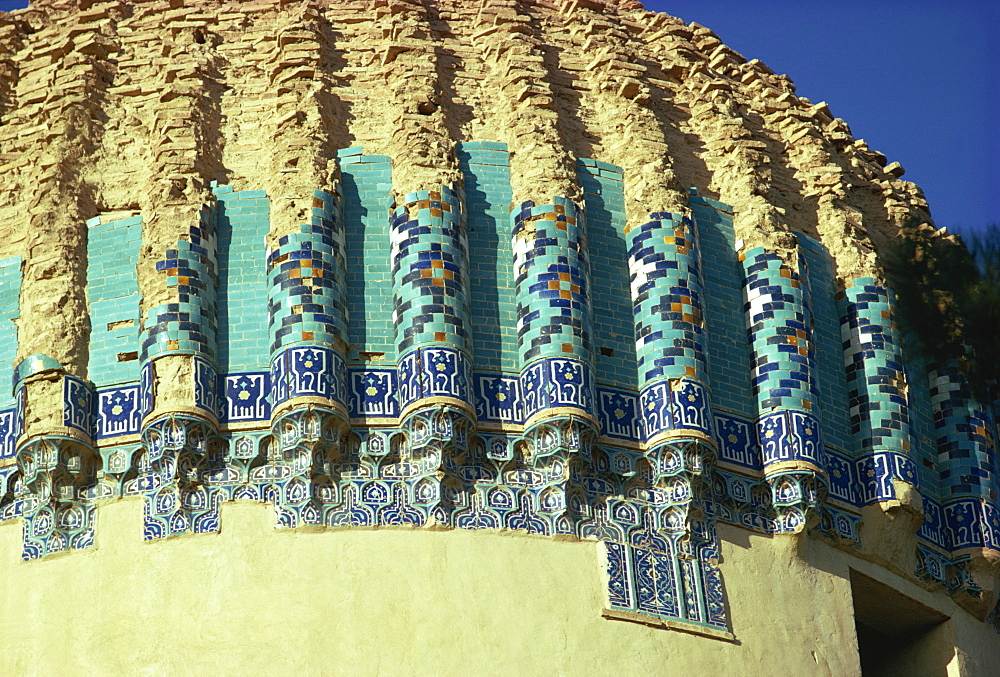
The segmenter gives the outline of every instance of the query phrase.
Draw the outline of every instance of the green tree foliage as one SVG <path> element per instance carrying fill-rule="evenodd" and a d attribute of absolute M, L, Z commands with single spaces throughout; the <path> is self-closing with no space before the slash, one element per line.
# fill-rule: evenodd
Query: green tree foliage
<path fill-rule="evenodd" d="M 899 312 L 905 331 L 916 338 L 930 362 L 956 361 L 966 376 L 976 398 L 985 403 L 1000 399 L 1000 226 L 995 224 L 969 237 L 967 246 L 960 238 L 915 220 L 904 227 L 899 238 L 883 254 L 883 263 L 889 283 L 896 293 Z"/>

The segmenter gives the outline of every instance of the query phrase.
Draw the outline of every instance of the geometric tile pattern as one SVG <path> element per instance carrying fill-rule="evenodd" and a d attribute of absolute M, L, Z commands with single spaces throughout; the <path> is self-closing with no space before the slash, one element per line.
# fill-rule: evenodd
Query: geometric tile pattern
<path fill-rule="evenodd" d="M 757 426 L 765 466 L 782 461 L 804 461 L 822 467 L 823 445 L 820 436 L 819 420 L 813 412 L 817 398 L 814 376 L 815 356 L 813 346 L 807 282 L 806 276 L 788 266 L 777 254 L 759 247 L 739 253 L 746 272 L 745 290 L 748 336 L 754 355 L 752 375 L 759 414 Z M 804 258 L 799 256 L 799 265 L 804 267 Z"/>
<path fill-rule="evenodd" d="M 392 419 L 398 417 L 400 409 L 398 395 L 397 373 L 395 369 L 367 369 L 353 368 L 349 370 L 350 394 L 350 417 L 355 418 L 369 417 L 378 418 L 388 418 Z"/>
<path fill-rule="evenodd" d="M 213 363 L 206 359 L 197 355 L 192 358 L 192 365 L 194 385 L 194 406 L 205 411 L 215 418 L 219 417 L 219 405 L 218 378 L 217 371 Z"/>
<path fill-rule="evenodd" d="M 814 356 L 812 342 L 808 292 L 805 275 L 791 268 L 777 254 L 758 247 L 739 253 L 746 272 L 745 295 L 749 338 L 754 354 L 752 377 L 757 399 L 758 410 L 761 414 L 774 410 L 812 412 L 816 399 L 812 371 Z M 800 257 L 800 266 L 805 260 Z"/>
<path fill-rule="evenodd" d="M 641 409 L 644 422 L 644 433 L 647 440 L 666 430 L 691 429 L 711 437 L 711 409 L 707 387 L 708 378 L 697 231 L 695 223 L 679 214 L 654 212 L 647 223 L 632 231 L 629 261 L 639 373 Z"/>
<path fill-rule="evenodd" d="M 93 544 L 95 505 L 88 489 L 96 483 L 98 457 L 92 448 L 71 438 L 35 436 L 18 448 L 18 467 L 21 472 L 21 489 L 20 514 L 24 521 L 22 559 L 29 560 L 68 550 L 88 548 Z"/>
<path fill-rule="evenodd" d="M 762 459 L 765 469 L 775 463 L 791 461 L 806 461 L 821 468 L 825 465 L 823 459 L 824 451 L 821 439 L 818 419 L 810 413 L 792 411 L 779 411 L 758 417 L 757 432 L 761 447 Z"/>
<path fill-rule="evenodd" d="M 397 349 L 401 355 L 415 347 L 443 345 L 469 351 L 467 271 L 468 249 L 461 199 L 449 186 L 442 186 L 440 191 L 418 191 L 406 195 L 404 204 L 394 211 L 391 224 L 392 251 L 391 255 L 395 294 L 393 316 L 397 337 Z"/>
<path fill-rule="evenodd" d="M 552 204 L 536 206 L 531 201 L 520 204 L 520 210 L 511 212 L 514 261 L 516 280 L 518 341 L 522 368 L 538 359 L 546 357 L 574 358 L 588 364 L 591 358 L 591 312 L 588 296 L 588 251 L 582 213 L 572 201 L 557 196 Z"/>
<path fill-rule="evenodd" d="M 347 396 L 345 351 L 348 334 L 346 311 L 344 236 L 335 193 L 315 190 L 313 200 L 311 223 L 300 227 L 300 232 L 280 237 L 277 248 L 269 254 L 267 263 L 269 332 L 271 339 L 271 406 L 275 407 L 291 398 L 308 395 L 330 398 L 346 410 Z"/>
<path fill-rule="evenodd" d="M 638 366 L 640 371 L 640 384 L 643 388 L 657 381 L 688 377 L 703 383 L 708 383 L 699 252 L 697 230 L 692 220 L 679 214 L 656 212 L 649 215 L 651 220 L 631 232 L 631 247 L 629 251 Z"/>
<path fill-rule="evenodd" d="M 986 407 L 982 407 L 972 396 L 966 378 L 955 364 L 945 364 L 930 372 L 930 398 L 935 420 L 935 429 L 939 462 L 942 498 L 947 502 L 955 498 L 966 497 L 989 500 L 996 503 L 999 488 L 994 423 Z"/>
<path fill-rule="evenodd" d="M 911 450 L 909 405 L 907 399 L 907 384 L 903 366 L 901 339 L 894 321 L 894 306 L 891 292 L 871 278 L 860 278 L 839 294 L 843 314 L 841 328 L 843 355 L 848 381 L 851 423 L 854 448 L 859 451 L 884 450 L 908 455 Z"/>
<path fill-rule="evenodd" d="M 419 191 L 407 194 L 403 205 L 397 206 L 391 217 L 391 254 L 394 296 L 392 315 L 396 333 L 401 404 L 404 408 L 421 397 L 450 396 L 471 403 L 471 357 L 468 285 L 468 245 L 461 197 L 446 185 L 435 191 Z"/>
<path fill-rule="evenodd" d="M 163 354 L 198 354 L 214 360 L 216 345 L 216 241 L 213 224 L 215 207 L 207 205 L 199 211 L 199 224 L 190 228 L 188 238 L 177 241 L 176 248 L 165 251 L 166 259 L 156 262 L 156 269 L 166 276 L 165 286 L 174 290 L 175 300 L 148 309 L 142 325 L 140 359 L 143 363 Z"/>
<path fill-rule="evenodd" d="M 829 488 L 822 473 L 825 463 L 818 411 L 819 392 L 816 381 L 816 360 L 805 255 L 799 250 L 794 251 L 797 266 L 788 265 L 777 253 L 756 247 L 738 253 L 745 272 L 744 296 L 748 338 L 753 354 L 752 376 L 758 411 L 756 427 L 765 474 L 772 491 L 772 500 L 778 515 L 778 530 L 797 531 L 822 517 L 821 505 Z"/>
<path fill-rule="evenodd" d="M 278 241 L 278 246 L 267 256 L 268 306 L 268 324 L 272 339 L 270 350 L 273 357 L 284 348 L 295 345 L 325 346 L 346 343 L 347 337 L 344 275 L 344 235 L 334 194 L 314 190 L 312 224 L 300 226 L 300 232 L 283 236 Z"/>

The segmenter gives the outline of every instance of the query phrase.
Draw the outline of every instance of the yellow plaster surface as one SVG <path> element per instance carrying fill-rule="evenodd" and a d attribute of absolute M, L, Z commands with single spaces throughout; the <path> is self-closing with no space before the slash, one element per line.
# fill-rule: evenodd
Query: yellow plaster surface
<path fill-rule="evenodd" d="M 252 503 L 223 504 L 221 534 L 188 536 L 150 544 L 141 541 L 142 502 L 131 498 L 99 507 L 96 548 L 29 563 L 19 562 L 20 523 L 0 525 L 0 632 L 9 639 L 0 655 L 0 674 L 123 675 L 267 674 L 272 675 L 383 674 L 573 674 L 854 675 L 859 674 L 848 567 L 854 567 L 951 616 L 955 640 L 962 648 L 951 662 L 949 675 L 987 675 L 1000 653 L 1000 639 L 992 628 L 966 615 L 941 592 L 929 593 L 877 567 L 817 542 L 807 542 L 797 557 L 791 539 L 770 539 L 721 525 L 724 576 L 735 643 L 601 617 L 605 590 L 598 545 L 491 532 L 390 530 L 274 532 L 270 507 Z"/>

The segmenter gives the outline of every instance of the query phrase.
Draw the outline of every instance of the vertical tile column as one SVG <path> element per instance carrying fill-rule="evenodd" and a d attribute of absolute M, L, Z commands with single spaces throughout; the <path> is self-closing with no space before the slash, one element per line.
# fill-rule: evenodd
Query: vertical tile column
<path fill-rule="evenodd" d="M 140 335 L 140 409 L 143 415 L 142 438 L 145 451 L 138 470 L 143 477 L 141 486 L 148 500 L 144 537 L 148 540 L 192 531 L 217 530 L 217 496 L 198 480 L 198 466 L 207 456 L 209 444 L 217 432 L 216 309 L 217 270 L 214 224 L 216 212 L 214 203 L 208 203 L 199 210 L 197 223 L 155 262 L 160 288 L 157 298 L 162 302 L 147 307 L 143 317 Z"/>
<path fill-rule="evenodd" d="M 692 219 L 676 213 L 653 212 L 648 222 L 633 230 L 630 236 L 629 262 L 634 312 L 637 362 L 639 370 L 640 405 L 646 454 L 654 471 L 655 481 L 672 487 L 677 498 L 664 526 L 674 532 L 687 533 L 689 512 L 701 495 L 707 491 L 704 481 L 705 466 L 713 462 L 716 454 L 708 385 L 707 354 L 702 298 L 701 268 L 696 225 Z"/>
<path fill-rule="evenodd" d="M 940 366 L 930 372 L 931 402 L 933 411 L 946 525 L 953 554 L 977 556 L 993 550 L 988 559 L 1000 560 L 1000 512 L 998 462 L 993 419 L 988 409 L 976 401 L 971 392 L 967 379 L 955 363 Z"/>
<path fill-rule="evenodd" d="M 814 412 L 816 401 L 814 366 L 814 351 L 804 259 L 798 251 L 790 252 L 787 260 L 775 252 L 756 247 L 739 253 L 745 272 L 744 295 L 749 337 L 753 353 L 753 380 L 758 409 L 757 429 L 762 451 L 765 478 L 771 487 L 777 521 L 776 532 L 800 532 L 819 520 L 818 509 L 826 494 L 822 441 L 818 417 Z"/>
<path fill-rule="evenodd" d="M 142 217 L 142 239 L 137 268 L 137 280 L 141 297 L 140 392 L 143 452 L 140 457 L 135 489 L 146 496 L 145 539 L 154 539 L 192 531 L 217 531 L 220 489 L 208 481 L 211 450 L 222 442 L 218 438 L 216 319 L 218 277 L 216 251 L 217 205 L 211 189 L 225 173 L 222 161 L 222 130 L 224 116 L 221 110 L 223 59 L 213 46 L 224 40 L 206 27 L 199 29 L 204 44 L 184 40 L 165 44 L 163 57 L 171 63 L 171 70 L 162 70 L 151 84 L 161 95 L 149 103 L 148 116 L 144 118 L 148 171 L 138 204 Z M 163 16 L 161 30 L 180 36 L 191 30 L 179 17 Z"/>
<path fill-rule="evenodd" d="M 393 317 L 397 349 L 399 392 L 402 425 L 408 434 L 411 453 L 435 463 L 464 454 L 467 449 L 468 437 L 474 430 L 475 415 L 471 389 L 472 353 L 468 287 L 468 249 L 465 216 L 461 198 L 454 188 L 443 186 L 439 190 L 409 192 L 392 213 L 390 230 L 393 285 Z"/>
<path fill-rule="evenodd" d="M 25 237 L 22 279 L 14 387 L 18 404 L 16 462 L 20 469 L 21 513 L 23 520 L 23 559 L 31 559 L 67 549 L 88 547 L 93 541 L 93 504 L 88 495 L 96 488 L 100 459 L 93 441 L 93 385 L 88 379 L 87 362 L 90 327 L 86 289 L 87 219 L 95 215 L 99 189 L 84 177 L 102 148 L 108 111 L 116 108 L 116 95 L 111 92 L 118 68 L 117 54 L 123 49 L 116 36 L 116 14 L 99 21 L 88 21 L 81 15 L 67 14 L 64 25 L 79 46 L 97 40 L 100 50 L 73 49 L 73 56 L 63 61 L 50 59 L 38 48 L 27 45 L 17 60 L 41 82 L 60 80 L 43 101 L 23 102 L 17 113 L 26 119 L 48 120 L 19 137 L 21 155 L 46 160 L 32 163 L 21 180 L 24 202 L 13 228 Z M 5 83 L 2 99 L 13 93 Z"/>
<path fill-rule="evenodd" d="M 717 457 L 710 400 L 700 250 L 697 225 L 693 217 L 671 212 L 652 212 L 648 221 L 629 233 L 629 263 L 633 308 L 644 450 L 653 472 L 653 484 L 664 499 L 656 505 L 659 532 L 670 539 L 676 573 L 677 616 L 693 621 L 726 626 L 724 606 L 711 602 L 713 595 L 721 596 L 721 579 L 717 568 L 718 553 L 713 514 L 707 504 L 711 496 L 711 468 Z M 633 541 L 633 552 L 640 552 Z"/>
<path fill-rule="evenodd" d="M 171 298 L 168 302 L 148 307 L 144 315 L 141 331 L 140 358 L 143 370 L 149 369 L 158 358 L 184 355 L 192 357 L 196 384 L 200 386 L 214 381 L 216 345 L 216 295 L 217 279 L 216 246 L 213 224 L 215 217 L 214 203 L 203 207 L 198 214 L 199 223 L 177 242 L 174 248 L 165 250 L 164 258 L 156 262 L 155 269 L 159 272 Z M 194 411 L 215 417 L 216 412 L 215 387 L 195 387 Z M 146 413 L 157 406 L 155 392 Z M 206 375 L 211 371 L 211 379 Z"/>
<path fill-rule="evenodd" d="M 273 466 L 287 471 L 271 487 L 282 494 L 276 500 L 279 523 L 285 526 L 296 526 L 309 515 L 302 514 L 312 497 L 311 478 L 316 474 L 330 475 L 330 465 L 338 459 L 343 438 L 350 430 L 349 424 L 346 365 L 347 333 L 345 249 L 343 226 L 336 192 L 315 190 L 313 196 L 311 223 L 300 226 L 298 231 L 280 237 L 267 259 L 268 293 L 268 324 L 270 337 L 272 429 L 276 443 L 269 459 Z"/>
<path fill-rule="evenodd" d="M 856 278 L 851 285 L 838 295 L 841 309 L 841 334 L 848 388 L 851 430 L 854 450 L 859 455 L 864 502 L 896 499 L 893 481 L 902 481 L 917 486 L 917 466 L 913 457 L 908 388 L 903 362 L 901 338 L 894 320 L 895 309 L 892 293 L 873 278 Z"/>
<path fill-rule="evenodd" d="M 571 200 L 556 196 L 551 204 L 537 206 L 528 201 L 512 214 L 519 356 L 521 361 L 521 383 L 525 420 L 525 437 L 531 441 L 533 457 L 540 458 L 554 455 L 579 454 L 589 457 L 591 443 L 596 439 L 597 426 L 594 414 L 595 393 L 591 336 L 592 319 L 589 298 L 589 265 L 583 212 Z"/>

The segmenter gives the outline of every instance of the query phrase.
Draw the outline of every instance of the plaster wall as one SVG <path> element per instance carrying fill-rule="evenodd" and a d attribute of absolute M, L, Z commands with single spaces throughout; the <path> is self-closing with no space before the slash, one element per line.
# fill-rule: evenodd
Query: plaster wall
<path fill-rule="evenodd" d="M 0 655 L 0 672 L 7 674 L 470 674 L 678 674 L 688 670 L 711 674 L 855 675 L 859 673 L 848 567 L 853 567 L 952 617 L 955 643 L 963 647 L 948 666 L 948 675 L 990 675 L 1000 654 L 1000 635 L 962 612 L 943 592 L 930 593 L 881 569 L 815 541 L 806 540 L 798 556 L 791 537 L 766 538 L 726 525 L 719 525 L 734 642 L 602 618 L 604 584 L 598 544 L 488 532 L 407 530 L 273 531 L 271 508 L 248 502 L 224 504 L 221 534 L 175 538 L 147 545 L 141 541 L 142 503 L 134 498 L 101 506 L 95 549 L 20 564 L 20 521 L 0 525 L 0 553 L 6 573 L 0 581 L 0 632 L 12 639 Z"/>

